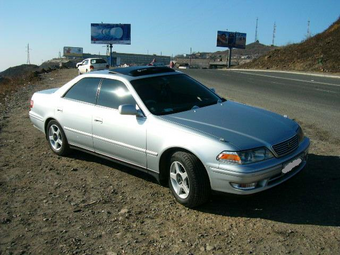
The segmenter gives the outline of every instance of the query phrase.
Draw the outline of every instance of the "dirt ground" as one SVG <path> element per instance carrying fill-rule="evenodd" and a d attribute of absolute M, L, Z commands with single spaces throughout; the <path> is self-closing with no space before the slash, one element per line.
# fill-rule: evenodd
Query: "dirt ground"
<path fill-rule="evenodd" d="M 6 96 L 0 106 L 0 254 L 205 254 L 340 254 L 340 148 L 339 141 L 330 140 L 328 134 L 312 125 L 302 123 L 305 132 L 312 140 L 308 165 L 298 176 L 278 187 L 256 195 L 244 197 L 214 195 L 209 203 L 194 210 L 186 208 L 175 202 L 168 188 L 158 185 L 151 177 L 129 168 L 80 152 L 74 152 L 68 157 L 59 157 L 52 153 L 42 133 L 31 125 L 28 115 L 30 97 L 35 91 L 61 86 L 76 75 L 76 68 L 56 71 L 41 76 L 42 80 L 34 85 L 27 85 L 14 94 Z"/>

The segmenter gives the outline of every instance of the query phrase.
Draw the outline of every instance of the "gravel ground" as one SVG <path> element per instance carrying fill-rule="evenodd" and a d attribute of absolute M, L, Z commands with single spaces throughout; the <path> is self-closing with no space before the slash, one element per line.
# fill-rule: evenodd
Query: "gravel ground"
<path fill-rule="evenodd" d="M 61 86 L 76 75 L 76 69 L 68 69 L 55 71 L 41 76 L 42 80 L 34 85 L 27 85 L 14 94 L 6 96 L 0 106 L 0 254 L 205 254 L 340 254 L 340 146 L 338 141 L 330 140 L 327 133 L 308 123 L 302 123 L 305 132 L 312 140 L 309 163 L 303 172 L 285 184 L 265 192 L 248 197 L 226 196 L 214 195 L 209 203 L 194 210 L 186 208 L 175 202 L 168 188 L 159 185 L 149 176 L 129 168 L 80 152 L 74 152 L 68 157 L 59 157 L 51 152 L 42 133 L 32 126 L 28 117 L 29 100 L 32 94 L 38 90 Z"/>

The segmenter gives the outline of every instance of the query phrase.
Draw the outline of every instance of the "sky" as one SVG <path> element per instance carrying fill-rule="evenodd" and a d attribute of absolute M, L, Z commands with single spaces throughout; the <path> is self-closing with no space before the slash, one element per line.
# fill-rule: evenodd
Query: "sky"
<path fill-rule="evenodd" d="M 44 61 L 54 58 L 63 53 L 63 46 L 82 47 L 85 53 L 106 54 L 106 45 L 91 44 L 90 35 L 90 23 L 114 23 L 131 24 L 131 45 L 114 45 L 113 50 L 121 53 L 158 54 L 173 56 L 180 54 L 189 54 L 191 48 L 193 52 L 214 52 L 225 48 L 216 47 L 217 31 L 234 31 L 247 33 L 247 44 L 254 42 L 255 36 L 256 19 L 258 18 L 258 41 L 269 46 L 272 42 L 274 21 L 276 25 L 276 32 L 275 45 L 280 46 L 300 42 L 306 38 L 308 19 L 310 23 L 310 30 L 313 36 L 323 31 L 339 18 L 340 12 L 340 0 L 171 0 L 112 0 L 108 1 L 96 0 L 70 0 L 66 1 L 62 0 L 55 1 L 49 0 L 0 0 L 0 72 L 10 67 L 27 63 L 27 44 L 29 44 L 31 63 L 39 65 Z"/>

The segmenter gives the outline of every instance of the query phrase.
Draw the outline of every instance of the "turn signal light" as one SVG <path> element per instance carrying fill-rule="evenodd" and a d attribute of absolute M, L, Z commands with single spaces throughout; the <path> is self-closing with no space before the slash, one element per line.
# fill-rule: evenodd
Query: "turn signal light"
<path fill-rule="evenodd" d="M 32 100 L 30 100 L 30 111 L 32 109 L 34 105 L 34 101 Z"/>
<path fill-rule="evenodd" d="M 240 158 L 236 152 L 224 152 L 220 154 L 217 158 L 219 160 L 220 160 L 232 163 L 241 163 L 241 159 Z"/>

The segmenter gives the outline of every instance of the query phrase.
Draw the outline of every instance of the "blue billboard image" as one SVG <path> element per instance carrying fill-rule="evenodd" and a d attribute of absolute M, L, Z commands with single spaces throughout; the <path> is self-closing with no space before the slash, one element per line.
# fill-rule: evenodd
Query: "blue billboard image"
<path fill-rule="evenodd" d="M 131 24 L 110 24 L 96 23 L 92 23 L 91 26 L 91 43 L 94 44 L 121 44 L 130 45 L 131 43 Z"/>

